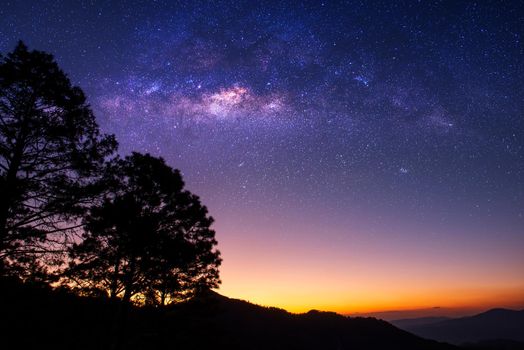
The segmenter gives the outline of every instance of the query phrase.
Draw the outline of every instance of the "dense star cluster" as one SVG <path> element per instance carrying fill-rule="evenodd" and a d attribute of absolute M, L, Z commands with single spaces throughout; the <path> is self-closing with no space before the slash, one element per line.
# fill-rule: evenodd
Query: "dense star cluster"
<path fill-rule="evenodd" d="M 524 56 L 522 15 L 524 3 L 475 1 L 375 1 L 275 2 L 123 1 L 31 2 L 11 1 L 0 7 L 0 51 L 10 51 L 20 38 L 30 47 L 54 53 L 62 66 L 85 91 L 104 131 L 116 133 L 123 155 L 135 150 L 163 156 L 169 164 L 181 169 L 190 188 L 199 194 L 217 220 L 217 230 L 225 260 L 224 287 L 228 286 L 228 257 L 237 264 L 241 257 L 234 251 L 263 238 L 239 239 L 251 235 L 264 235 L 272 244 L 292 247 L 295 240 L 345 251 L 381 244 L 390 246 L 391 251 L 405 247 L 408 239 L 424 246 L 463 247 L 478 240 L 472 260 L 482 257 L 492 242 L 507 247 L 513 263 L 524 263 L 512 253 L 524 248 L 524 117 Z"/>

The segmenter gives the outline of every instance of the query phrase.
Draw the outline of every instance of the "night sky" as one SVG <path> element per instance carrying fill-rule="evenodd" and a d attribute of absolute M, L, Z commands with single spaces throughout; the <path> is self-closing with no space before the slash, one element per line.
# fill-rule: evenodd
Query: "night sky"
<path fill-rule="evenodd" d="M 188 188 L 199 195 L 216 220 L 215 227 L 223 258 L 221 294 L 299 312 L 313 308 L 347 312 L 433 307 L 470 308 L 524 305 L 524 2 L 460 1 L 309 2 L 301 5 L 294 1 L 256 2 L 94 1 L 3 1 L 0 10 L 0 52 L 10 52 L 20 38 L 31 48 L 51 52 L 73 81 L 85 91 L 103 131 L 116 134 L 122 155 L 134 150 L 164 157 L 169 164 L 182 170 Z"/>

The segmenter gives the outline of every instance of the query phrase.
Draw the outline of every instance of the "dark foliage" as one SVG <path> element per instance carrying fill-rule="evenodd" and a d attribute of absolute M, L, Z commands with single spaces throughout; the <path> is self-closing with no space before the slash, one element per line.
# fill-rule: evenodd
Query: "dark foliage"
<path fill-rule="evenodd" d="M 215 233 L 210 227 L 213 220 L 207 213 L 206 207 L 201 204 L 197 197 L 185 189 L 180 173 L 166 165 L 162 159 L 136 153 L 123 159 L 115 161 L 109 171 L 111 188 L 102 204 L 91 208 L 84 221 L 85 229 L 82 242 L 74 245 L 70 252 L 72 261 L 66 275 L 67 281 L 85 293 L 101 293 L 113 297 L 121 297 L 126 301 L 133 299 L 161 305 L 190 297 L 199 291 L 219 286 L 218 267 L 220 263 L 219 252 L 213 248 L 217 243 L 214 237 Z"/>
<path fill-rule="evenodd" d="M 38 51 L 29 51 L 21 41 L 12 53 L 0 57 L 0 260 L 5 271 L 8 263 L 18 262 L 19 273 L 26 268 L 31 272 L 41 270 L 42 266 L 36 258 L 52 248 L 54 243 L 64 243 L 65 233 L 78 223 L 78 216 L 84 212 L 86 206 L 100 190 L 96 180 L 104 161 L 117 148 L 113 136 L 101 135 L 92 112 L 81 89 L 71 85 L 69 79 L 60 69 L 50 54 Z"/>

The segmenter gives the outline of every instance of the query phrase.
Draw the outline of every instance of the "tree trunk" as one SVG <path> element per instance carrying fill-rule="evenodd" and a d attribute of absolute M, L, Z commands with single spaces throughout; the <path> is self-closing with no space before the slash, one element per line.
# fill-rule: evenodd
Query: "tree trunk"
<path fill-rule="evenodd" d="M 163 291 L 161 291 L 161 299 L 160 304 L 162 307 L 165 306 L 166 293 L 163 289 Z"/>
<path fill-rule="evenodd" d="M 22 160 L 24 143 L 19 140 L 16 145 L 13 156 L 9 165 L 9 167 L 5 177 L 5 181 L 2 185 L 3 189 L 0 200 L 0 253 L 4 253 L 8 245 L 8 230 L 7 223 L 11 206 L 14 199 L 14 194 L 16 194 L 17 182 L 17 175 Z"/>
<path fill-rule="evenodd" d="M 117 296 L 118 286 L 118 276 L 120 269 L 120 263 L 119 258 L 117 258 L 114 267 L 114 272 L 113 274 L 109 292 L 110 294 L 110 298 L 116 300 Z"/>

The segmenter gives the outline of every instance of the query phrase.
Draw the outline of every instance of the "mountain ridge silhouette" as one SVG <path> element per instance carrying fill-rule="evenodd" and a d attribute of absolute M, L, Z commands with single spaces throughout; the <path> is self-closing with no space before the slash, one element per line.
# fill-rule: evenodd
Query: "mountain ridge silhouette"
<path fill-rule="evenodd" d="M 425 338 L 457 344 L 483 342 L 493 340 L 508 340 L 520 342 L 524 342 L 524 310 L 515 310 L 504 308 L 493 308 L 475 315 L 423 323 L 419 322 L 417 325 L 417 320 L 423 321 L 423 318 L 406 320 L 397 320 L 391 321 L 391 323 L 407 331 Z"/>
<path fill-rule="evenodd" d="M 279 308 L 258 306 L 242 300 L 230 298 L 211 292 L 187 302 L 160 309 L 151 307 L 130 307 L 123 335 L 122 349 L 162 349 L 170 347 L 180 349 L 367 349 L 406 349 L 453 350 L 455 346 L 421 338 L 399 329 L 385 321 L 372 318 L 350 318 L 335 313 L 314 310 L 301 314 L 293 314 Z M 1 328 L 4 332 L 3 344 L 16 344 L 18 348 L 91 349 L 108 349 L 115 312 L 121 304 L 117 301 L 101 298 L 79 297 L 68 292 L 37 287 L 12 282 L 0 281 L 0 308 L 3 314 Z"/>

